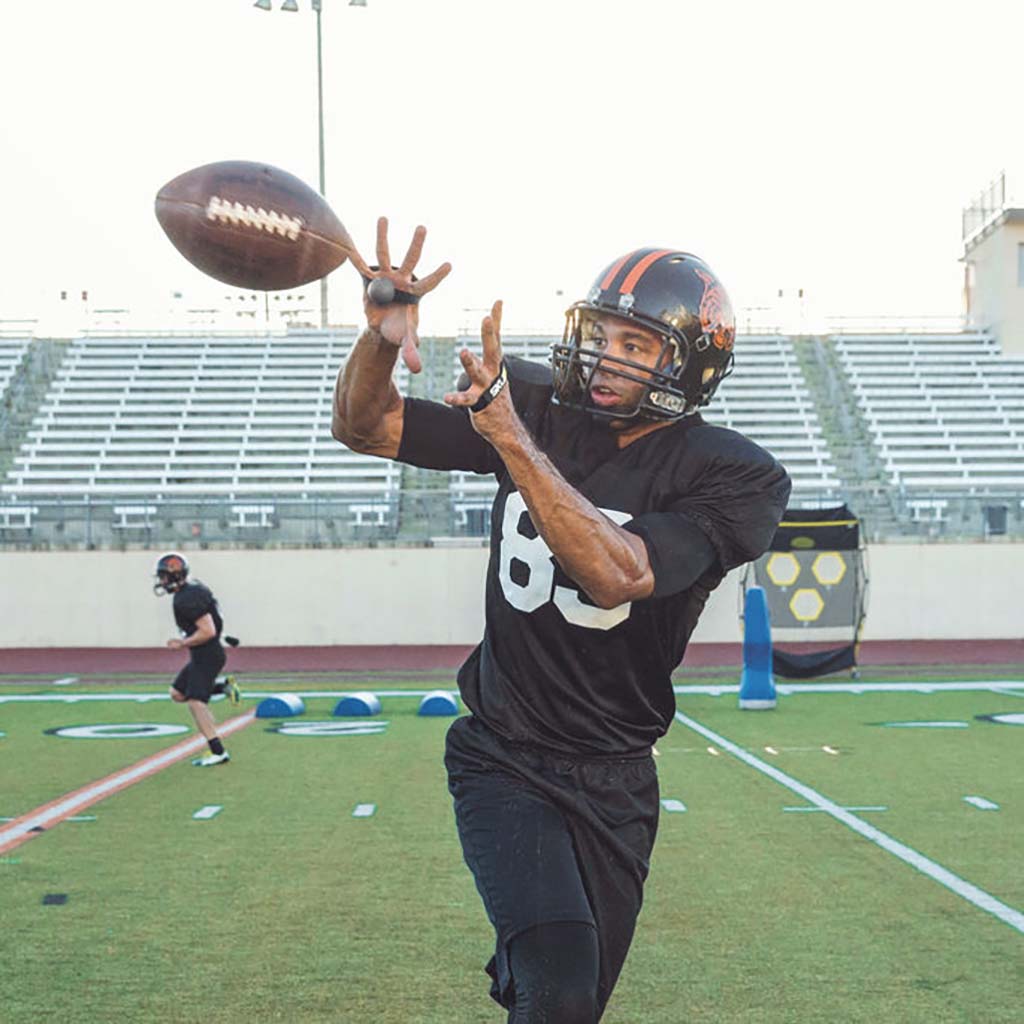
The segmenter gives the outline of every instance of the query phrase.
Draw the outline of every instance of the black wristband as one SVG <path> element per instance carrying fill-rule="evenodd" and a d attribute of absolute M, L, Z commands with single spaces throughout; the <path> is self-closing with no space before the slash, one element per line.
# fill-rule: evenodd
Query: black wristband
<path fill-rule="evenodd" d="M 414 305 L 419 303 L 419 296 L 396 288 L 393 297 L 388 304 L 407 304 Z M 363 276 L 364 285 L 364 289 L 368 288 L 370 284 L 375 278 Z M 368 268 L 374 271 L 380 270 L 378 266 L 375 265 Z M 413 282 L 417 280 L 416 276 L 412 275 Z M 399 268 L 392 267 L 393 271 Z"/>
<path fill-rule="evenodd" d="M 494 401 L 507 385 L 508 377 L 506 364 L 503 358 L 500 365 L 498 374 L 484 390 L 474 404 L 469 407 L 471 413 L 478 413 L 485 409 Z"/>

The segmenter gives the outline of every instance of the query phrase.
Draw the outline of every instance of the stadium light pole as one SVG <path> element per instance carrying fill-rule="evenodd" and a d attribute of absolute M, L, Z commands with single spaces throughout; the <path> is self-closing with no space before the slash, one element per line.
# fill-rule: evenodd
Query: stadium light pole
<path fill-rule="evenodd" d="M 319 169 L 319 192 L 326 198 L 324 135 L 323 79 L 321 10 L 322 0 L 311 0 L 311 5 L 316 17 L 317 90 L 318 100 L 318 147 Z M 320 326 L 325 329 L 328 325 L 328 289 L 326 277 L 320 279 Z M 283 0 L 280 11 L 292 13 L 299 11 L 297 0 Z M 272 11 L 272 0 L 255 0 L 254 7 L 264 11 Z M 349 6 L 358 7 L 367 7 L 367 0 L 349 0 Z"/>

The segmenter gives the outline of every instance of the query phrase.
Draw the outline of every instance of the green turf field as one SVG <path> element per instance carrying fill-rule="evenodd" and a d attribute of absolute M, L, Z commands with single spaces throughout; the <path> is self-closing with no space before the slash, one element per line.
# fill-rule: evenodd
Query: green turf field
<path fill-rule="evenodd" d="M 662 797 L 686 809 L 663 813 L 643 914 L 622 979 L 603 1020 L 612 1024 L 851 1022 L 1019 1022 L 1024 988 L 1024 676 L 1002 690 L 803 693 L 781 697 L 774 712 L 738 712 L 735 694 L 682 693 L 679 720 L 658 746 Z M 493 939 L 457 842 L 440 756 L 449 720 L 417 717 L 417 697 L 385 697 L 377 734 L 295 736 L 273 731 L 280 721 L 259 719 L 228 739 L 232 764 L 203 772 L 180 761 L 0 855 L 0 1021 L 175 1022 L 251 1021 L 457 1024 L 503 1021 L 482 973 Z M 46 733 L 55 728 L 137 723 L 189 725 L 187 711 L 164 700 L 112 700 L 119 694 L 163 695 L 166 680 L 88 680 L 53 688 L 50 677 L 0 683 L 0 816 L 16 817 L 180 742 L 189 733 L 141 738 L 72 739 Z M 243 680 L 251 693 L 240 709 L 214 704 L 219 721 L 253 708 L 264 691 L 431 689 L 451 681 L 430 677 Z M 920 859 L 914 866 L 814 803 L 846 811 Z M 336 697 L 318 697 L 289 725 L 329 722 Z M 105 696 L 103 701 L 10 703 L 6 698 L 33 694 L 43 697 Z M 921 678 L 982 680 L 984 672 L 945 670 Z M 876 670 L 859 683 L 909 677 Z M 209 805 L 223 808 L 206 821 L 192 815 Z M 358 804 L 376 805 L 371 817 L 352 817 Z M 730 684 L 729 672 L 693 682 Z M 43 904 L 46 894 L 66 894 L 65 904 Z M 976 807 L 963 797 L 978 796 L 998 809 Z M 933 866 L 950 884 L 939 882 L 920 866 Z M 796 793 L 770 772 L 807 789 Z M 979 715 L 1015 715 L 1003 723 Z"/>

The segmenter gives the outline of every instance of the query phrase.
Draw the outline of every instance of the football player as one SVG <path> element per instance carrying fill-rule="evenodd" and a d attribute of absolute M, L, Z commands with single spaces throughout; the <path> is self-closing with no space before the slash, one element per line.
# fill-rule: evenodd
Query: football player
<path fill-rule="evenodd" d="M 167 648 L 189 650 L 189 663 L 179 672 L 170 689 L 170 696 L 175 702 L 187 704 L 198 729 L 208 742 L 210 754 L 192 761 L 192 766 L 209 767 L 227 763 L 230 757 L 218 735 L 216 725 L 208 705 L 211 696 L 216 693 L 225 693 L 233 705 L 239 704 L 240 692 L 232 675 L 218 681 L 218 676 L 226 661 L 226 654 L 220 640 L 223 628 L 223 622 L 217 602 L 209 588 L 200 581 L 188 581 L 189 567 L 183 555 L 172 552 L 162 555 L 156 565 L 154 591 L 157 595 L 172 594 L 174 618 L 182 636 L 167 640 Z"/>
<path fill-rule="evenodd" d="M 422 467 L 494 474 L 499 485 L 493 504 L 483 640 L 459 670 L 459 689 L 470 714 L 456 719 L 447 733 L 445 760 L 462 849 L 496 933 L 491 992 L 513 1022 L 594 1023 L 604 1011 L 631 944 L 658 822 L 659 792 L 651 745 L 671 726 L 676 706 L 671 679 L 708 597 L 729 571 L 766 551 L 791 493 L 788 475 L 771 454 L 736 432 L 705 423 L 699 412 L 732 368 L 735 328 L 728 296 L 712 270 L 695 255 L 669 249 L 639 249 L 602 269 L 585 299 L 569 308 L 563 341 L 554 347 L 551 368 L 502 356 L 500 301 L 482 321 L 482 352 L 460 351 L 465 386 L 436 403 L 399 395 L 391 374 L 400 349 L 411 370 L 417 369 L 417 302 L 449 273 L 449 264 L 415 280 L 426 230 L 418 227 L 402 265 L 383 272 L 352 256 L 363 278 L 390 277 L 396 296 L 386 306 L 364 299 L 367 324 L 337 380 L 332 431 L 336 439 L 354 449 Z M 386 220 L 377 228 L 377 266 L 391 269 Z"/>

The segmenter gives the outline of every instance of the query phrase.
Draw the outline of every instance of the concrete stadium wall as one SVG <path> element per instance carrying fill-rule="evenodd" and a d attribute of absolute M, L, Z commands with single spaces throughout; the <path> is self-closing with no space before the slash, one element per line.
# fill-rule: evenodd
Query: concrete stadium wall
<path fill-rule="evenodd" d="M 1024 244 L 1024 208 L 1008 209 L 970 248 L 964 260 L 973 268 L 974 283 L 969 296 L 969 310 L 972 323 L 993 328 L 1005 354 L 1024 354 L 1024 291 L 1020 278 L 1020 246 Z"/>
<path fill-rule="evenodd" d="M 240 636 L 247 645 L 276 646 L 335 645 L 473 645 L 482 632 L 483 583 L 488 551 L 484 548 L 341 549 L 189 551 L 193 575 L 211 585 L 224 611 L 227 632 Z M 0 648 L 159 647 L 174 633 L 169 599 L 151 596 L 152 569 L 159 552 L 80 551 L 0 553 Z M 1013 639 L 1024 635 L 1019 589 L 1024 577 L 1024 544 L 980 543 L 973 544 L 877 545 L 869 548 L 870 598 L 864 640 L 965 639 Z M 693 641 L 734 643 L 742 638 L 737 618 L 739 573 L 733 573 L 712 596 Z"/>

